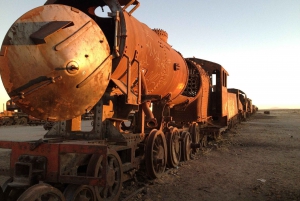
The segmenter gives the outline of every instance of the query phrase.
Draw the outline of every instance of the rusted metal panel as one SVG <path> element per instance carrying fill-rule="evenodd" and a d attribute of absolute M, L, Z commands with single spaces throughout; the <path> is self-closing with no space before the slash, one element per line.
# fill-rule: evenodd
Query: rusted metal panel
<path fill-rule="evenodd" d="M 11 167 L 13 170 L 15 164 L 18 160 L 21 155 L 43 156 L 45 156 L 50 163 L 47 164 L 47 168 L 48 174 L 56 173 L 59 171 L 57 171 L 59 166 L 58 162 L 59 148 L 59 144 L 40 144 L 39 146 L 32 150 L 32 146 L 34 145 L 34 142 L 12 142 L 12 148 L 11 146 L 12 151 L 11 156 Z"/>
<path fill-rule="evenodd" d="M 204 69 L 201 68 L 200 73 L 201 71 L 201 93 L 199 96 L 198 100 L 197 115 L 197 122 L 207 122 L 208 114 L 209 101 L 210 87 L 211 87 L 210 80 L 209 76 Z"/>
<path fill-rule="evenodd" d="M 232 93 L 228 93 L 228 119 L 230 119 L 236 115 L 238 114 L 238 110 L 237 105 L 238 105 L 237 103 L 237 99 L 236 94 Z"/>
<path fill-rule="evenodd" d="M 227 89 L 226 87 L 222 87 L 222 99 L 221 97 L 222 103 L 221 102 L 222 106 L 222 117 L 227 116 L 228 116 L 229 109 L 228 108 L 228 94 Z"/>
<path fill-rule="evenodd" d="M 76 164 L 81 164 L 80 156 L 87 158 L 93 154 L 97 154 L 102 155 L 105 160 L 107 153 L 107 146 L 99 144 L 98 142 L 91 142 L 81 143 L 81 141 L 74 141 L 58 143 L 43 143 L 39 141 L 27 142 L 10 142 L 0 141 L 0 148 L 8 148 L 12 150 L 11 154 L 10 163 L 10 167 L 13 171 L 16 167 L 16 164 L 22 159 L 19 157 L 23 157 L 23 159 L 29 156 L 45 157 L 47 161 L 45 180 L 49 182 L 61 182 L 81 184 L 102 185 L 105 183 L 105 177 L 100 179 L 94 178 L 86 178 L 80 181 L 80 177 L 76 178 L 77 169 Z M 72 175 L 67 175 L 63 174 L 61 170 L 65 170 L 69 171 L 67 167 L 71 167 L 75 168 L 75 173 Z M 75 160 L 77 157 L 78 162 L 73 164 L 74 163 L 68 163 L 68 160 L 64 156 L 69 155 L 74 155 Z"/>
<path fill-rule="evenodd" d="M 243 111 L 243 105 L 240 99 L 238 99 L 238 110 Z"/>
<path fill-rule="evenodd" d="M 12 147 L 12 141 L 2 141 L 1 139 L 0 144 L 0 148 L 9 149 L 13 148 Z"/>
<path fill-rule="evenodd" d="M 92 141 L 89 142 L 85 141 L 86 142 L 79 141 L 73 142 L 75 141 L 69 141 L 71 142 L 66 142 L 62 144 L 60 144 L 60 153 L 76 153 L 89 154 L 98 153 L 102 155 L 106 155 L 107 150 L 107 146 L 102 144 L 98 144 L 97 140 L 96 142 Z"/>

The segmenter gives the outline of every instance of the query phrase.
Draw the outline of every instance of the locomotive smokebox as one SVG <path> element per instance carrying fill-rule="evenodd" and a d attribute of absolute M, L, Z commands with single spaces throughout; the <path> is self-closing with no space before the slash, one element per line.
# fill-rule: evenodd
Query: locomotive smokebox
<path fill-rule="evenodd" d="M 3 83 L 7 92 L 13 101 L 25 112 L 40 119 L 56 121 L 70 119 L 81 115 L 87 110 L 91 109 L 103 95 L 109 83 L 112 65 L 112 58 L 110 54 L 110 48 L 106 38 L 99 26 L 88 16 L 81 11 L 69 6 L 59 5 L 46 5 L 34 9 L 21 16 L 10 28 L 5 37 L 1 48 L 0 57 L 0 71 Z"/>

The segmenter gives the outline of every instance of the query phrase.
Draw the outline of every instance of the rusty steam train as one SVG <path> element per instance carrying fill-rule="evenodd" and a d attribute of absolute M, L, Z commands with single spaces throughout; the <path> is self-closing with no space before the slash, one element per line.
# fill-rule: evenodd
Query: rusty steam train
<path fill-rule="evenodd" d="M 83 196 L 88 200 L 118 200 L 122 187 L 122 183 L 134 177 L 136 170 L 145 171 L 150 178 L 159 177 L 167 167 L 175 167 L 182 161 L 189 160 L 193 152 L 206 145 L 208 137 L 216 137 L 252 113 L 253 106 L 250 100 L 243 91 L 236 89 L 227 89 L 227 81 L 228 73 L 220 64 L 196 58 L 185 58 L 167 43 L 168 34 L 163 29 L 151 29 L 131 15 L 141 4 L 136 0 L 49 0 L 44 5 L 33 9 L 23 15 L 12 25 L 4 39 L 0 54 L 0 68 L 3 83 L 11 99 L 25 112 L 39 119 L 58 122 L 41 140 L 23 142 L 0 141 L 0 148 L 11 149 L 10 165 L 8 169 L 1 169 L 0 173 L 10 178 L 2 185 L 0 193 L 4 199 L 21 201 L 36 200 L 63 200 L 74 201 Z M 80 116 L 90 110 L 94 115 L 92 131 L 81 131 Z M 95 12 L 95 8 L 108 6 L 110 11 L 106 17 L 99 17 Z"/>

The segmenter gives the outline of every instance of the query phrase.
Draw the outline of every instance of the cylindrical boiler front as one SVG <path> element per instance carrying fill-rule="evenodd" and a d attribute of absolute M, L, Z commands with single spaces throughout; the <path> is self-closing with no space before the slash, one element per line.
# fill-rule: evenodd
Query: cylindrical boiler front
<path fill-rule="evenodd" d="M 19 18 L 11 27 L 7 33 L 2 45 L 0 57 L 0 70 L 3 83 L 8 94 L 19 107 L 25 112 L 37 118 L 56 121 L 70 119 L 79 116 L 91 108 L 97 103 L 104 93 L 110 80 L 111 66 L 112 59 L 110 55 L 110 49 L 106 38 L 102 31 L 95 21 L 81 11 L 69 6 L 59 5 L 57 4 L 38 7 L 28 12 Z"/>

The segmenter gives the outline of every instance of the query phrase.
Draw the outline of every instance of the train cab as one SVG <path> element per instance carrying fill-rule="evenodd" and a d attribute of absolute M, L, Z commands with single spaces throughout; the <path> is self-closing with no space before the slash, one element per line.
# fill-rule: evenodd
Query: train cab
<path fill-rule="evenodd" d="M 221 126 L 225 126 L 227 125 L 228 113 L 228 105 L 227 82 L 227 76 L 229 76 L 228 72 L 220 65 L 216 63 L 200 59 L 195 58 L 191 58 L 191 61 L 192 60 L 198 64 L 200 64 L 202 68 L 206 71 L 210 78 L 211 87 L 210 89 L 209 96 L 208 115 L 212 117 L 213 122 Z"/>

